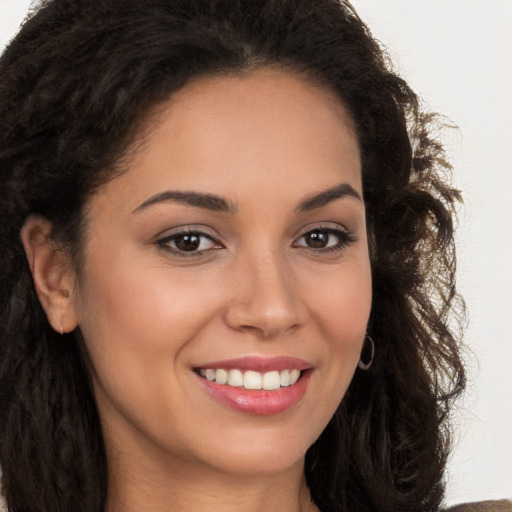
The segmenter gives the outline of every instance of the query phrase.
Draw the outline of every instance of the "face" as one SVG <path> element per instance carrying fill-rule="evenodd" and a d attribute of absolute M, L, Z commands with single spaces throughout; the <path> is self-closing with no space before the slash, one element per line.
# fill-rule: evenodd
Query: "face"
<path fill-rule="evenodd" d="M 264 69 L 245 75 L 198 79 L 173 95 L 154 119 L 143 145 L 132 158 L 125 173 L 99 190 L 89 204 L 83 266 L 78 281 L 74 308 L 91 362 L 95 392 L 109 453 L 124 448 L 134 456 L 177 467 L 212 468 L 234 473 L 258 473 L 284 470 L 302 462 L 306 450 L 321 433 L 341 401 L 355 371 L 366 330 L 371 300 L 371 283 L 359 154 L 352 121 L 333 93 L 284 72 Z"/>

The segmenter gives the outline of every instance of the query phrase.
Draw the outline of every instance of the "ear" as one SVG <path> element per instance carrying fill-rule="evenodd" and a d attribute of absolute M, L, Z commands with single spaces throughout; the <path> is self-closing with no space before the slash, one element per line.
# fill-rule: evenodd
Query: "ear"
<path fill-rule="evenodd" d="M 48 319 L 54 330 L 62 334 L 74 330 L 78 324 L 74 303 L 74 292 L 76 277 L 68 254 L 57 246 L 52 236 L 52 227 L 51 222 L 39 216 L 31 215 L 27 219 L 21 230 L 21 239 L 24 246 L 38 297 Z"/>

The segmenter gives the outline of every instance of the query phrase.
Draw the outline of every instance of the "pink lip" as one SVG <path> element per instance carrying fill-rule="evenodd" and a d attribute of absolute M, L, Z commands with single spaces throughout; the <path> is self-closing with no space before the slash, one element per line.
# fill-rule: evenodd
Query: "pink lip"
<path fill-rule="evenodd" d="M 312 365 L 304 360 L 287 356 L 268 358 L 254 357 L 250 356 L 241 358 L 222 361 L 210 362 L 196 368 L 211 369 L 239 369 L 243 371 L 250 370 L 261 372 L 289 369 L 297 369 L 302 370 L 301 376 L 295 384 L 272 391 L 262 390 L 248 390 L 242 387 L 234 387 L 214 382 L 197 375 L 200 383 L 209 395 L 222 404 L 241 412 L 259 415 L 271 415 L 280 413 L 296 405 L 305 395 L 312 372 Z"/>
<path fill-rule="evenodd" d="M 197 366 L 196 368 L 211 369 L 223 369 L 227 370 L 234 369 L 239 369 L 243 371 L 251 370 L 263 373 L 270 371 L 282 371 L 286 369 L 293 369 L 304 370 L 312 368 L 312 364 L 305 360 L 299 358 L 287 356 L 267 357 L 249 356 L 239 358 L 205 363 Z"/>

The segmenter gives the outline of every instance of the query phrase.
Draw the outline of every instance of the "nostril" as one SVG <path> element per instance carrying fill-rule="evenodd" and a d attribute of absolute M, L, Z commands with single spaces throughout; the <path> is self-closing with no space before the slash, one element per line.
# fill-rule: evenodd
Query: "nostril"
<path fill-rule="evenodd" d="M 271 339 L 281 335 L 286 332 L 298 327 L 302 321 L 295 305 L 290 303 L 285 305 L 268 304 L 255 300 L 253 302 L 234 304 L 229 307 L 225 314 L 225 322 L 231 328 L 237 331 L 246 333 L 264 339 Z"/>

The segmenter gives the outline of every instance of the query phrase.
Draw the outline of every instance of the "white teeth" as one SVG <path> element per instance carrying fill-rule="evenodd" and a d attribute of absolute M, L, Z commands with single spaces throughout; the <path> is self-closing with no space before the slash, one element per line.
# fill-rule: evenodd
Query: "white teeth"
<path fill-rule="evenodd" d="M 277 370 L 264 373 L 248 370 L 244 372 L 238 369 L 232 369 L 228 371 L 224 369 L 200 369 L 198 374 L 210 381 L 235 387 L 243 387 L 250 390 L 276 390 L 282 387 L 290 386 L 296 383 L 300 376 L 301 372 L 297 369 L 278 371 Z"/>
<path fill-rule="evenodd" d="M 229 371 L 228 376 L 228 383 L 230 386 L 239 387 L 243 386 L 244 381 L 243 377 L 243 373 L 239 370 L 237 369 L 233 369 Z"/>
<path fill-rule="evenodd" d="M 228 381 L 228 373 L 226 370 L 222 369 L 217 369 L 215 372 L 215 381 L 220 384 L 226 384 Z"/>
<path fill-rule="evenodd" d="M 272 371 L 264 374 L 262 384 L 262 388 L 266 390 L 272 390 L 279 389 L 280 385 L 280 375 L 278 371 Z"/>
<path fill-rule="evenodd" d="M 244 375 L 244 387 L 247 389 L 253 389 L 258 390 L 262 388 L 262 377 L 260 373 L 253 371 L 246 371 Z"/>
<path fill-rule="evenodd" d="M 290 371 L 290 385 L 292 385 L 296 383 L 300 375 L 300 371 L 295 369 Z"/>

